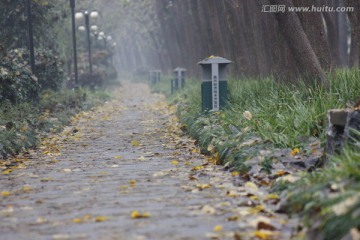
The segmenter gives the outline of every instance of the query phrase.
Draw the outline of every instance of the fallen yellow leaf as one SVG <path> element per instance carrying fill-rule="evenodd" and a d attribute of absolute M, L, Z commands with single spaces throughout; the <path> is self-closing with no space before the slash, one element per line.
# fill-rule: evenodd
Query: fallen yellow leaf
<path fill-rule="evenodd" d="M 136 147 L 140 145 L 139 141 L 135 140 L 132 141 L 132 146 Z"/>
<path fill-rule="evenodd" d="M 215 232 L 219 232 L 223 230 L 223 226 L 221 225 L 216 225 L 213 229 Z"/>
<path fill-rule="evenodd" d="M 115 159 L 121 159 L 123 157 L 121 156 L 114 156 Z"/>
<path fill-rule="evenodd" d="M 243 117 L 248 120 L 251 120 L 253 116 L 252 115 L 250 111 L 244 111 L 243 113 Z"/>
<path fill-rule="evenodd" d="M 7 197 L 8 196 L 11 194 L 9 191 L 2 191 L 1 194 L 1 196 Z"/>
<path fill-rule="evenodd" d="M 258 187 L 255 183 L 251 182 L 246 182 L 244 186 L 246 187 L 244 188 L 251 189 L 257 191 L 258 191 Z"/>
<path fill-rule="evenodd" d="M 143 161 L 147 159 L 143 156 L 141 156 L 137 159 L 141 161 Z"/>
<path fill-rule="evenodd" d="M 185 164 L 183 165 L 189 166 L 187 165 L 191 165 L 191 163 L 187 161 L 183 163 Z"/>
<path fill-rule="evenodd" d="M 179 163 L 177 160 L 173 160 L 171 163 L 171 164 L 176 165 L 180 164 Z"/>
<path fill-rule="evenodd" d="M 10 169 L 6 169 L 2 171 L 3 172 L 1 173 L 6 175 L 11 173 L 13 171 Z"/>
<path fill-rule="evenodd" d="M 264 210 L 266 208 L 262 205 L 258 205 L 254 207 L 249 209 L 249 213 L 252 214 L 256 214 Z"/>
<path fill-rule="evenodd" d="M 136 186 L 136 182 L 137 183 L 135 179 L 131 179 L 129 182 L 130 186 L 133 186 L 131 187 Z"/>
<path fill-rule="evenodd" d="M 147 212 L 141 213 L 139 211 L 135 210 L 136 211 L 132 211 L 131 214 L 131 218 L 135 219 L 140 218 L 146 218 L 150 217 L 150 213 Z"/>
<path fill-rule="evenodd" d="M 237 221 L 239 218 L 239 216 L 235 216 L 237 215 L 229 217 L 226 219 L 229 221 Z"/>
<path fill-rule="evenodd" d="M 278 232 L 277 232 L 265 230 L 258 230 L 254 232 L 254 236 L 261 239 L 266 240 L 275 239 L 273 238 L 279 234 Z"/>
<path fill-rule="evenodd" d="M 40 224 L 48 222 L 48 220 L 44 217 L 37 217 L 36 223 L 39 223 Z"/>
<path fill-rule="evenodd" d="M 265 200 L 278 199 L 280 198 L 279 195 L 275 194 L 268 194 L 265 198 Z"/>
<path fill-rule="evenodd" d="M 26 168 L 25 164 L 22 164 L 22 163 L 18 165 L 17 168 L 21 169 L 25 169 Z"/>
<path fill-rule="evenodd" d="M 231 197 L 237 197 L 238 195 L 238 194 L 235 190 L 231 190 L 227 192 L 226 196 Z"/>
<path fill-rule="evenodd" d="M 72 222 L 75 223 L 82 223 L 83 221 L 83 219 L 79 218 L 76 218 L 72 219 Z"/>
<path fill-rule="evenodd" d="M 192 171 L 197 171 L 203 169 L 204 167 L 200 165 L 201 166 L 196 166 L 192 168 Z"/>
<path fill-rule="evenodd" d="M 279 176 L 282 176 L 288 173 L 289 172 L 287 172 L 283 170 L 279 170 L 279 172 L 278 170 L 276 174 Z"/>
<path fill-rule="evenodd" d="M 23 191 L 28 191 L 32 190 L 32 187 L 28 185 L 24 185 L 26 186 L 23 186 L 22 190 L 23 188 Z"/>
<path fill-rule="evenodd" d="M 206 189 L 212 187 L 212 185 L 210 184 L 197 184 L 196 187 L 201 190 Z"/>
<path fill-rule="evenodd" d="M 291 152 L 290 154 L 293 156 L 297 155 L 300 151 L 299 148 L 294 148 Z"/>
<path fill-rule="evenodd" d="M 96 222 L 100 222 L 107 221 L 109 218 L 106 216 L 97 216 L 95 219 Z"/>
<path fill-rule="evenodd" d="M 250 199 L 255 200 L 259 200 L 259 197 L 255 195 L 251 196 L 250 195 Z"/>
<path fill-rule="evenodd" d="M 240 173 L 236 171 L 232 171 L 234 172 L 231 172 L 231 174 L 234 178 L 235 177 L 239 176 Z"/>

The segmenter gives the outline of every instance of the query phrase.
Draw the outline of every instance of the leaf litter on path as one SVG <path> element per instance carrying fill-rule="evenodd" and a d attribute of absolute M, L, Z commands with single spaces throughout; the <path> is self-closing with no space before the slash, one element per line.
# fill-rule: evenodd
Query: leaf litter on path
<path fill-rule="evenodd" d="M 280 237 L 286 232 L 285 236 L 291 235 L 294 227 L 287 225 L 287 216 L 272 212 L 269 206 L 280 197 L 273 195 L 255 181 L 247 181 L 240 186 L 234 185 L 234 179 L 240 178 L 237 171 L 225 172 L 221 166 L 217 166 L 217 157 L 206 157 L 201 155 L 193 140 L 183 136 L 179 122 L 175 114 L 175 108 L 168 106 L 161 95 L 151 95 L 147 87 L 140 84 L 126 83 L 127 91 L 121 90 L 119 97 L 101 107 L 74 117 L 71 126 L 64 129 L 62 133 L 45 138 L 38 153 L 34 153 L 40 164 L 26 165 L 25 168 L 3 169 L 1 177 L 1 206 L 12 205 L 13 212 L 1 209 L 0 216 L 18 216 L 19 221 L 16 226 L 26 229 L 33 228 L 25 214 L 40 214 L 33 219 L 47 219 L 39 222 L 47 227 L 53 239 L 77 236 L 109 238 L 120 232 L 129 239 L 141 226 L 142 232 L 151 239 L 168 239 L 168 230 L 180 238 L 204 239 L 208 236 L 219 239 L 241 239 Z M 17 179 L 25 183 L 14 188 L 7 178 L 15 173 L 26 173 Z M 6 236 L 22 236 L 12 230 L 9 224 L 3 221 L 0 225 L 5 231 Z M 94 224 L 103 224 L 110 227 L 93 230 L 82 228 Z M 28 206 L 36 210 L 26 213 L 18 211 L 18 206 Z M 72 232 L 74 229 L 83 229 L 82 233 Z M 130 90 L 139 88 L 143 91 Z M 279 177 L 291 176 L 283 174 Z M 73 229 L 72 224 L 78 226 Z M 34 230 L 40 232 L 40 228 Z"/>

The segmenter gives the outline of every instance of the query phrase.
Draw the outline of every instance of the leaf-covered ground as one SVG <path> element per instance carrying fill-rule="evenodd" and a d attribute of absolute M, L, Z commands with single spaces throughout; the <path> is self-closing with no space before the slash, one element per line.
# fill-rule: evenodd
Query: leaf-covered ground
<path fill-rule="evenodd" d="M 45 138 L 38 149 L 1 163 L 2 173 L 0 177 L 0 225 L 1 239 L 288 239 L 297 234 L 298 221 L 272 211 L 281 199 L 275 194 L 268 193 L 266 189 L 250 181 L 237 186 L 234 182 L 238 177 L 238 172 L 226 172 L 221 167 L 213 165 L 214 159 L 202 156 L 192 140 L 182 135 L 178 121 L 174 114 L 175 110 L 167 105 L 163 96 L 152 94 L 146 84 L 124 83 L 114 100 L 92 111 L 79 114 L 73 120 L 73 124 L 65 129 L 62 133 Z"/>

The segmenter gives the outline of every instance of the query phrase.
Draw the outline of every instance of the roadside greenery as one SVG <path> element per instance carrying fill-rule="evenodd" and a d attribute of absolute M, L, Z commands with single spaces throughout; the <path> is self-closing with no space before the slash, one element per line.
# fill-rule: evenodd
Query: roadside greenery
<path fill-rule="evenodd" d="M 188 80 L 185 88 L 170 96 L 170 81 L 167 77 L 161 82 L 154 85 L 153 90 L 162 91 L 169 96 L 170 102 L 177 105 L 179 118 L 185 131 L 196 140 L 203 153 L 214 155 L 215 163 L 225 165 L 228 169 L 239 171 L 242 176 L 249 177 L 249 171 L 253 163 L 247 163 L 257 157 L 260 162 L 260 172 L 277 179 L 270 184 L 271 188 L 285 199 L 281 209 L 289 213 L 298 214 L 303 217 L 307 233 L 313 239 L 338 239 L 349 233 L 351 229 L 360 227 L 360 205 L 359 186 L 360 174 L 359 149 L 349 148 L 341 155 L 333 157 L 324 168 L 310 169 L 311 173 L 280 170 L 275 174 L 270 174 L 278 160 L 272 157 L 260 157 L 264 151 L 278 149 L 289 149 L 290 156 L 301 155 L 311 155 L 312 151 L 308 146 L 315 141 L 320 142 L 324 147 L 325 138 L 326 114 L 329 109 L 352 106 L 358 97 L 358 89 L 360 89 L 360 74 L 358 70 L 339 70 L 329 76 L 331 85 L 327 90 L 316 87 L 309 87 L 301 83 L 294 85 L 279 84 L 274 78 L 260 79 L 229 79 L 229 86 L 230 94 L 228 107 L 218 112 L 201 113 L 201 106 L 200 81 Z M 282 181 L 282 174 L 286 175 Z"/>
<path fill-rule="evenodd" d="M 342 239 L 347 234 L 350 236 L 352 229 L 360 228 L 360 150 L 358 146 L 356 149 L 347 148 L 342 155 L 334 156 L 329 164 L 324 168 L 314 172 L 303 174 L 298 180 L 291 184 L 285 184 L 281 180 L 275 185 L 275 189 L 280 185 L 285 186 L 285 190 L 282 194 L 285 199 L 283 208 L 290 214 L 298 213 L 302 216 L 309 235 L 311 239 Z"/>
<path fill-rule="evenodd" d="M 56 92 L 52 90 L 48 90 L 44 91 L 40 94 L 39 99 L 36 104 L 23 102 L 22 103 L 14 104 L 9 101 L 2 102 L 0 108 L 0 159 L 5 158 L 10 155 L 15 155 L 31 147 L 36 146 L 41 136 L 47 133 L 56 132 L 62 129 L 64 125 L 68 125 L 72 116 L 83 110 L 87 110 L 109 99 L 109 95 L 103 91 L 92 92 L 86 89 L 80 89 L 79 91 L 65 90 Z"/>

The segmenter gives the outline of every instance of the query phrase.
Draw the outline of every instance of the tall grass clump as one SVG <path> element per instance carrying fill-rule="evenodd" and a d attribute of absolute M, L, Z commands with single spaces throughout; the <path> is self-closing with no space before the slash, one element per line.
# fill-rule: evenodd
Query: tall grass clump
<path fill-rule="evenodd" d="M 205 113 L 201 112 L 201 99 L 200 80 L 187 80 L 185 88 L 170 96 L 170 76 L 153 86 L 154 91 L 164 93 L 169 96 L 170 101 L 178 106 L 178 114 L 183 125 L 189 135 L 196 139 L 203 152 L 218 152 L 222 163 L 229 161 L 240 166 L 245 161 L 256 155 L 259 149 L 266 147 L 295 148 L 302 148 L 315 138 L 324 142 L 325 138 L 326 116 L 328 109 L 343 108 L 359 97 L 357 89 L 360 89 L 360 73 L 356 70 L 340 70 L 329 75 L 330 86 L 329 90 L 314 86 L 308 86 L 299 80 L 298 84 L 290 84 L 280 83 L 271 77 L 262 79 L 246 78 L 238 79 L 232 78 L 228 81 L 229 99 L 227 106 L 218 112 L 211 112 Z M 250 142 L 259 137 L 261 138 L 260 145 L 256 144 L 241 145 L 241 142 Z M 251 114 L 251 118 L 242 115 L 246 111 Z"/>
<path fill-rule="evenodd" d="M 299 180 L 292 184 L 287 184 L 287 190 L 281 195 L 287 196 L 286 203 L 283 207 L 287 212 L 292 214 L 297 213 L 303 218 L 310 239 L 341 239 L 353 229 L 359 229 L 360 225 L 360 157 L 359 147 L 355 148 L 348 148 L 344 150 L 343 154 L 333 157 L 327 167 L 318 171 L 306 174 Z"/>
<path fill-rule="evenodd" d="M 234 125 L 240 127 L 248 126 L 253 128 L 264 140 L 268 140 L 281 147 L 300 147 L 304 143 L 304 139 L 310 137 L 319 137 L 324 140 L 324 131 L 326 123 L 326 114 L 329 109 L 338 108 L 342 108 L 358 97 L 358 91 L 355 89 L 360 89 L 359 72 L 355 70 L 341 70 L 330 76 L 330 89 L 326 90 L 319 87 L 306 86 L 302 81 L 295 85 L 280 84 L 271 79 L 254 80 L 250 79 L 230 81 L 230 111 L 225 111 L 233 121 Z M 250 122 L 240 116 L 245 111 L 250 111 L 254 117 Z"/>

